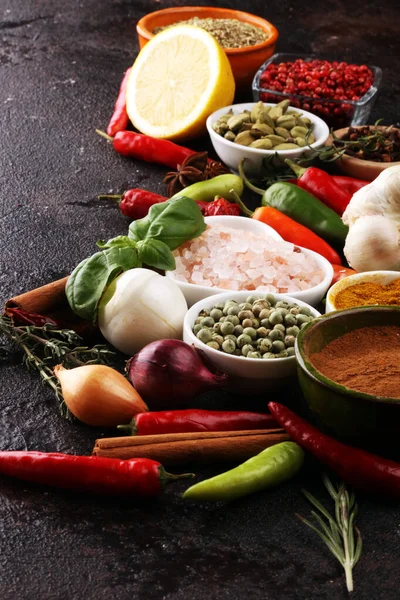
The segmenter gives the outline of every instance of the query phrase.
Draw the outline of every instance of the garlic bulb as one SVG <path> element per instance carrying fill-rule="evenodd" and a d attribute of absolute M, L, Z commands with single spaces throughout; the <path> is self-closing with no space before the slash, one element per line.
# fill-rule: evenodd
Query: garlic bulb
<path fill-rule="evenodd" d="M 399 230 L 395 221 L 381 215 L 374 215 L 359 217 L 350 228 L 345 242 L 344 253 L 351 267 L 359 272 L 377 270 L 400 270 L 400 237 Z"/>
<path fill-rule="evenodd" d="M 180 339 L 182 335 L 184 317 L 187 311 L 187 303 L 181 290 L 175 282 L 148 269 L 136 268 L 124 272 L 110 284 L 100 301 L 98 315 L 98 323 L 102 334 L 116 349 L 129 355 L 133 355 L 150 342 L 161 339 Z"/>

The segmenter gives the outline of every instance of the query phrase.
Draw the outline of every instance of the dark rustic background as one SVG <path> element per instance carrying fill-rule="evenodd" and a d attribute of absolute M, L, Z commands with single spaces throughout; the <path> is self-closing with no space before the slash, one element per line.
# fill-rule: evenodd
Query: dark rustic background
<path fill-rule="evenodd" d="M 135 28 L 137 20 L 149 11 L 173 5 L 162 1 L 116 0 L 0 0 L 0 168 L 0 301 L 68 274 L 74 266 L 95 249 L 95 240 L 126 232 L 127 223 L 114 206 L 96 200 L 96 195 L 140 186 L 163 194 L 162 169 L 120 158 L 93 130 L 106 127 L 123 71 L 134 61 L 138 48 Z M 306 475 L 276 490 L 224 505 L 188 505 L 179 500 L 186 483 L 171 486 L 162 501 L 146 504 L 86 499 L 1 478 L 0 485 L 0 600 L 102 600 L 106 598 L 156 600 L 317 599 L 345 598 L 346 594 L 341 569 L 318 538 L 296 520 L 295 513 L 309 514 L 310 507 L 300 493 L 302 484 L 324 498 L 319 480 Z M 382 90 L 369 122 L 382 117 L 387 124 L 399 121 L 400 88 L 399 67 L 400 52 L 398 2 L 363 0 L 326 0 L 318 3 L 250 0 L 244 8 L 270 19 L 280 32 L 277 50 L 304 53 L 310 52 L 381 66 L 384 76 Z M 37 377 L 24 372 L 18 355 L 8 357 L 2 352 L 0 359 L 0 448 L 90 453 L 96 434 L 87 428 L 61 420 L 52 394 L 42 387 Z M 399 599 L 400 507 L 360 496 L 359 526 L 364 536 L 364 552 L 355 572 L 355 599 Z M 217 2 L 221 6 L 244 9 L 242 2 Z M 199 470 L 199 478 L 212 473 Z"/>

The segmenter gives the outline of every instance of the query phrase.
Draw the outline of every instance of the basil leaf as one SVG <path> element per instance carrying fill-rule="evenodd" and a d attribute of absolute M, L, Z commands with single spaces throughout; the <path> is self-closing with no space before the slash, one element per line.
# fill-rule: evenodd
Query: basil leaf
<path fill-rule="evenodd" d="M 176 267 L 174 256 L 168 246 L 164 242 L 150 238 L 139 242 L 137 242 L 137 248 L 139 261 L 155 268 L 163 270 L 174 270 Z"/>
<path fill-rule="evenodd" d="M 131 247 L 120 248 L 116 246 L 97 253 L 82 261 L 74 270 L 67 280 L 66 291 L 66 295 L 69 303 L 73 311 L 84 319 L 88 320 L 92 322 L 96 322 L 98 304 L 107 286 L 120 274 L 125 271 L 135 267 L 137 263 L 137 251 Z"/>
<path fill-rule="evenodd" d="M 163 242 L 172 250 L 176 249 L 186 241 L 198 237 L 206 228 L 203 216 L 195 201 L 189 198 L 183 196 L 173 199 L 152 206 L 147 216 L 132 223 L 129 228 L 129 236 L 133 241 L 138 241 L 152 238 Z"/>
<path fill-rule="evenodd" d="M 100 240 L 96 243 L 98 247 L 104 249 L 114 247 L 118 247 L 122 248 L 127 247 L 136 248 L 136 242 L 135 242 L 127 236 L 122 236 L 122 235 L 111 239 L 106 242 L 104 240 Z"/>

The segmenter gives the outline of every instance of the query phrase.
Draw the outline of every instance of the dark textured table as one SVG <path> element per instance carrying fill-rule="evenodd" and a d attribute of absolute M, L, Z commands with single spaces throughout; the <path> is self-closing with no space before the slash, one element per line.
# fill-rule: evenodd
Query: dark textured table
<path fill-rule="evenodd" d="M 323 498 L 320 480 L 304 476 L 277 489 L 225 505 L 187 505 L 180 500 L 185 482 L 170 487 L 161 501 L 143 504 L 82 498 L 1 478 L 0 485 L 0 599 L 9 600 L 186 599 L 329 599 L 347 597 L 341 569 L 315 534 L 296 520 L 295 513 L 309 514 L 310 508 L 300 491 L 303 484 Z M 131 64 L 138 50 L 135 24 L 144 13 L 163 7 L 165 3 L 128 0 L 41 0 L 1 0 L 0 5 L 0 116 L 1 122 L 0 301 L 66 275 L 79 261 L 95 250 L 95 240 L 126 232 L 127 223 L 115 207 L 95 199 L 98 193 L 116 192 L 136 186 L 163 193 L 163 169 L 120 158 L 93 130 L 106 126 L 123 71 Z M 310 52 L 379 65 L 385 74 L 382 91 L 369 122 L 383 116 L 385 123 L 397 122 L 400 102 L 398 3 L 363 0 L 305 3 L 251 0 L 244 8 L 270 19 L 280 31 L 279 51 Z M 90 453 L 97 432 L 61 419 L 53 395 L 19 365 L 20 355 L 0 356 L 0 448 Z M 355 571 L 355 599 L 398 599 L 400 595 L 400 508 L 396 505 L 360 497 L 359 525 L 365 542 L 362 557 Z M 242 9 L 241 3 L 227 2 L 223 5 Z M 199 470 L 199 478 L 218 471 Z"/>

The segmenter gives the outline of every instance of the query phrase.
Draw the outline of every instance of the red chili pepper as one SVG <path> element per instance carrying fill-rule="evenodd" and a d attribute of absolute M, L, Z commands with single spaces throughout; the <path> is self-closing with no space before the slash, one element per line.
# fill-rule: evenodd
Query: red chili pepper
<path fill-rule="evenodd" d="M 341 263 L 340 255 L 324 240 L 312 231 L 273 207 L 267 206 L 258 208 L 253 212 L 247 208 L 238 196 L 235 196 L 235 202 L 245 215 L 262 222 L 273 228 L 286 241 L 294 244 L 314 251 L 325 257 L 330 263 Z"/>
<path fill-rule="evenodd" d="M 152 205 L 167 201 L 169 198 L 142 189 L 134 188 L 123 192 L 123 195 L 101 195 L 97 198 L 108 198 L 117 201 L 120 209 L 123 215 L 134 220 L 146 217 Z"/>
<path fill-rule="evenodd" d="M 147 435 L 173 433 L 185 433 L 203 431 L 232 431 L 264 429 L 272 429 L 278 427 L 276 422 L 271 415 L 245 411 L 215 411 L 196 409 L 188 409 L 186 410 L 175 410 L 143 413 L 136 415 L 128 425 L 121 425 L 117 427 L 128 435 Z"/>
<path fill-rule="evenodd" d="M 331 175 L 332 179 L 349 194 L 352 196 L 355 192 L 364 187 L 370 183 L 370 181 L 360 180 L 362 179 L 357 179 L 347 176 L 335 175 Z"/>
<path fill-rule="evenodd" d="M 107 134 L 112 137 L 116 135 L 116 133 L 121 131 L 126 130 L 129 122 L 129 118 L 126 109 L 126 92 L 127 84 L 131 69 L 129 68 L 125 73 L 121 83 L 119 93 L 114 107 L 114 111 L 107 128 Z"/>
<path fill-rule="evenodd" d="M 349 268 L 343 267 L 342 265 L 338 264 L 332 264 L 334 271 L 334 273 L 331 284 L 332 285 L 338 281 L 348 276 L 353 275 L 357 273 L 358 272 L 354 270 Z"/>
<path fill-rule="evenodd" d="M 345 482 L 360 488 L 368 492 L 383 493 L 392 497 L 400 498 L 400 464 L 388 459 L 383 458 L 361 449 L 351 447 L 323 433 L 295 414 L 285 406 L 278 403 L 270 402 L 268 406 L 272 414 L 294 441 L 307 450 L 336 473 Z"/>
<path fill-rule="evenodd" d="M 202 211 L 204 216 L 210 216 L 227 215 L 240 216 L 240 208 L 236 203 L 232 203 L 221 197 L 217 197 L 213 201 L 209 202 L 201 202 L 200 208 Z M 196 203 L 199 205 L 199 202 Z"/>
<path fill-rule="evenodd" d="M 0 473 L 27 481 L 67 489 L 98 494 L 122 496 L 150 497 L 159 495 L 167 482 L 186 476 L 172 475 L 165 471 L 161 464 L 153 460 L 142 458 L 126 460 L 93 456 L 76 456 L 58 453 L 31 452 L 25 451 L 0 451 Z"/>
<path fill-rule="evenodd" d="M 349 193 L 336 183 L 332 176 L 320 169 L 313 167 L 303 168 L 286 158 L 286 161 L 298 177 L 297 185 L 308 192 L 313 195 L 341 216 L 346 208 L 351 199 L 352 194 Z"/>
<path fill-rule="evenodd" d="M 176 170 L 178 167 L 186 158 L 195 152 L 191 149 L 181 146 L 167 140 L 155 138 L 132 131 L 119 131 L 112 137 L 99 130 L 95 130 L 98 134 L 112 142 L 115 150 L 122 155 L 151 163 L 159 164 Z"/>
<path fill-rule="evenodd" d="M 18 308 L 7 308 L 6 312 L 8 316 L 10 316 L 16 321 L 21 324 L 30 325 L 41 327 L 45 325 L 50 325 L 63 327 L 62 323 L 50 317 L 46 316 L 36 313 L 28 312 L 22 309 Z"/>

